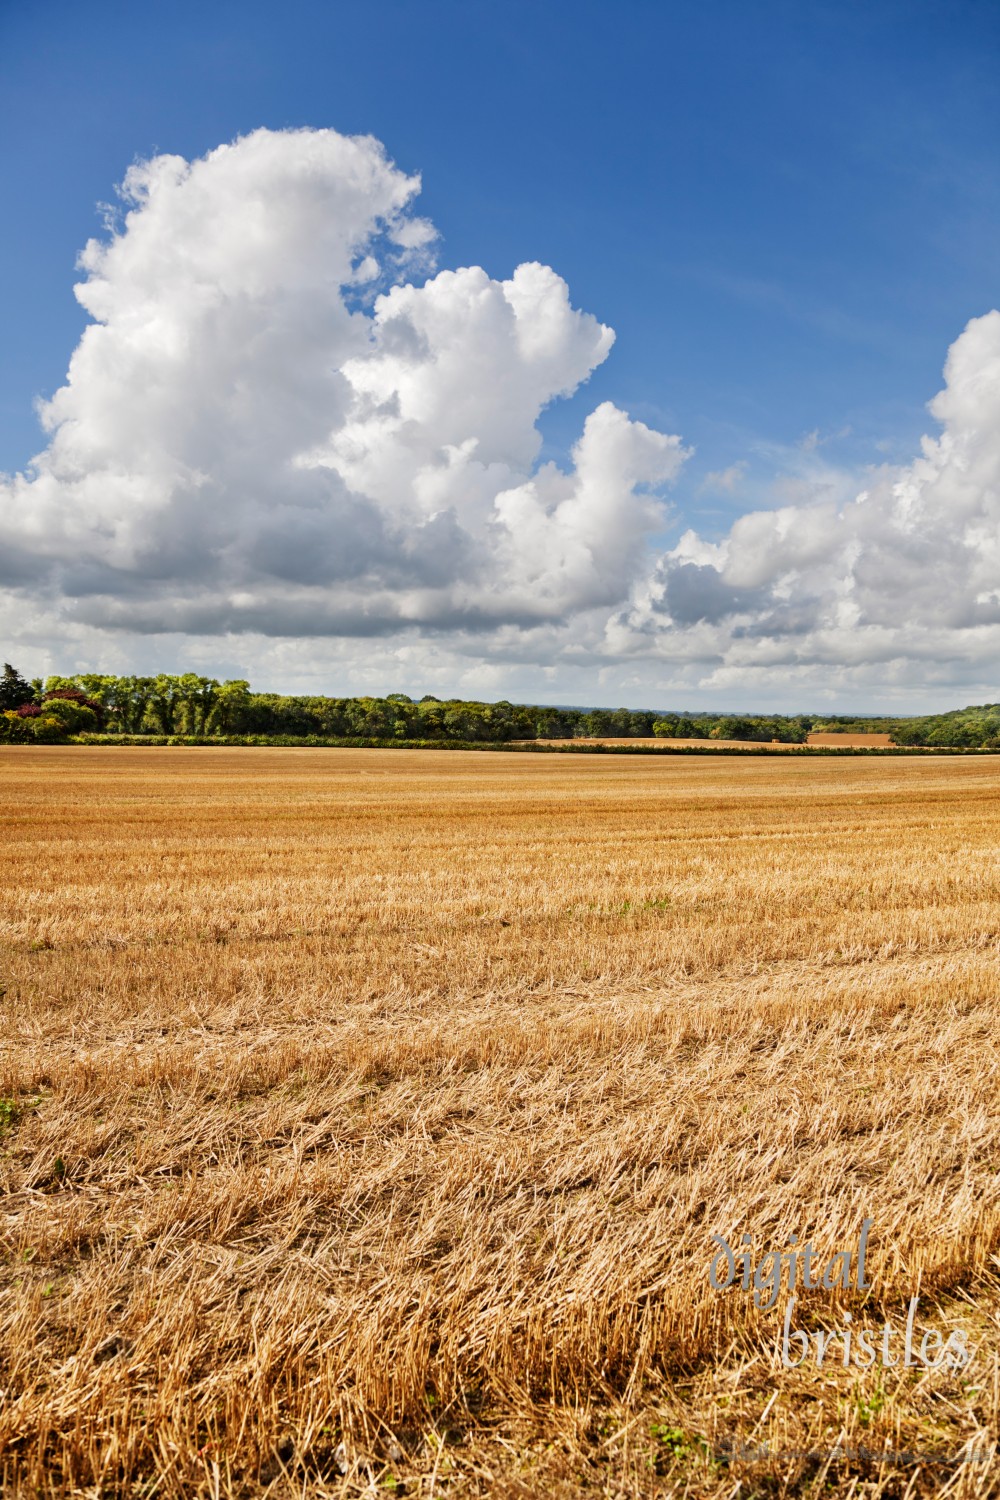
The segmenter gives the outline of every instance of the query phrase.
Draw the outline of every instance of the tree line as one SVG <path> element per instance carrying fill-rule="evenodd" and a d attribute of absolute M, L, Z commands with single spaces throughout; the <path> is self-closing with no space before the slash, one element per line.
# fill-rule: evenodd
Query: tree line
<path fill-rule="evenodd" d="M 129 676 L 87 673 L 29 681 L 7 663 L 0 681 L 0 739 L 51 742 L 100 734 L 194 739 L 251 738 L 495 743 L 537 739 L 623 738 L 706 739 L 802 743 L 812 730 L 888 731 L 898 744 L 1000 749 L 1000 705 L 975 706 L 940 715 L 902 718 L 794 715 L 744 715 L 644 710 L 563 708 L 423 696 L 418 701 L 401 692 L 382 697 L 337 697 L 253 692 L 245 680 L 222 681 L 190 673 Z"/>

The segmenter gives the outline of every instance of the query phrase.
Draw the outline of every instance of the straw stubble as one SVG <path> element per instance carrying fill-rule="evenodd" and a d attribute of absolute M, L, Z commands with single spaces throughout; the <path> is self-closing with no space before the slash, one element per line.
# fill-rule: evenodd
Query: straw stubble
<path fill-rule="evenodd" d="M 957 1445 L 994 1430 L 992 1257 L 1000 1244 L 997 955 L 1000 938 L 1000 760 L 623 759 L 436 752 L 59 748 L 0 751 L 4 806 L 0 1116 L 4 1257 L 0 1306 L 0 1468 L 10 1492 L 208 1494 L 360 1493 L 386 1479 L 458 1495 L 511 1493 L 729 1494 L 742 1469 L 725 1452 L 749 1433 L 792 1451 L 839 1433 Z M 713 1234 L 752 1235 L 756 1253 L 805 1237 L 832 1251 L 851 1245 L 866 1214 L 873 1216 L 868 1313 L 846 1292 L 813 1299 L 806 1317 L 893 1316 L 914 1291 L 979 1329 L 979 1384 L 941 1373 L 932 1388 L 881 1373 L 781 1371 L 773 1359 L 780 1314 L 708 1285 Z M 775 1484 L 802 1485 L 818 1466 L 795 1456 L 763 1463 Z M 896 1467 L 881 1465 L 867 1493 L 894 1494 Z M 989 1469 L 965 1467 L 961 1482 L 985 1494 Z"/>

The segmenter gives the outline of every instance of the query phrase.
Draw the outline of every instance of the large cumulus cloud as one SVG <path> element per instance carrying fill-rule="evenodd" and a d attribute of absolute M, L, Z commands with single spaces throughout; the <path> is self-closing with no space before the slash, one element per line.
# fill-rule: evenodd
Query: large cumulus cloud
<path fill-rule="evenodd" d="M 721 540 L 707 541 L 691 528 L 656 563 L 628 606 L 609 622 L 605 649 L 618 655 L 655 654 L 700 665 L 700 681 L 724 686 L 811 668 L 814 682 L 831 670 L 902 675 L 912 681 L 937 662 L 984 666 L 989 682 L 1000 641 L 1000 311 L 973 319 L 948 352 L 944 389 L 929 405 L 943 432 L 923 439 L 921 453 L 910 465 L 870 469 L 847 500 L 822 498 L 742 515 Z"/>
<path fill-rule="evenodd" d="M 192 665 L 295 686 L 424 687 L 654 703 L 722 693 L 731 704 L 808 702 L 834 691 L 884 702 L 887 688 L 991 686 L 1000 645 L 1000 312 L 974 319 L 953 345 L 931 413 L 939 428 L 910 464 L 851 474 L 825 469 L 813 443 L 791 488 L 774 483 L 774 506 L 742 515 L 722 537 L 694 521 L 667 552 L 655 544 L 671 521 L 661 495 L 688 455 L 679 438 L 655 431 L 606 402 L 589 413 L 567 464 L 541 463 L 540 412 L 579 387 L 611 351 L 613 331 L 574 307 L 557 272 L 531 262 L 498 281 L 476 267 L 436 272 L 434 229 L 414 211 L 420 180 L 397 169 L 378 142 L 324 131 L 257 132 L 192 162 L 166 155 L 133 166 L 122 185 L 123 218 L 85 248 L 78 297 L 92 319 L 72 357 L 65 385 L 40 410 L 50 440 L 26 473 L 0 481 L 0 633 L 23 644 L 28 669 Z M 742 459 L 700 486 L 734 494 L 747 469 Z"/>
<path fill-rule="evenodd" d="M 625 598 L 648 532 L 662 521 L 652 489 L 674 476 L 684 456 L 679 439 L 656 433 L 605 403 L 588 417 L 568 471 L 539 463 L 538 414 L 554 398 L 571 393 L 608 354 L 613 331 L 571 307 L 565 282 L 546 266 L 525 263 L 501 283 L 476 267 L 430 275 L 434 230 L 411 212 L 419 181 L 398 171 L 377 141 L 324 131 L 259 131 L 192 163 L 167 155 L 132 167 L 122 187 L 128 214 L 109 238 L 87 244 L 77 296 L 93 319 L 73 356 L 66 384 L 42 410 L 52 440 L 28 473 L 6 484 L 0 518 L 1 582 L 58 600 L 77 623 L 135 631 L 205 633 L 251 630 L 274 636 L 378 635 L 407 626 L 482 632 L 500 623 L 559 619 Z"/>

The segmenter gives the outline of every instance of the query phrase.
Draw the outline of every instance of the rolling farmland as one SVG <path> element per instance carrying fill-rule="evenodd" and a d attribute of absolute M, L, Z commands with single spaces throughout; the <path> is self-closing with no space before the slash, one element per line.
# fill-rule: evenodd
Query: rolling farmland
<path fill-rule="evenodd" d="M 629 758 L 400 751 L 12 747 L 1 750 L 0 1007 L 0 1468 L 5 1494 L 578 1496 L 789 1494 L 837 1485 L 858 1495 L 993 1494 L 1000 1403 L 997 1253 L 1000 1248 L 1000 759 Z M 711 1286 L 712 1236 L 751 1241 L 752 1260 L 807 1240 L 828 1256 L 854 1247 L 869 1216 L 868 1289 L 801 1289 L 791 1322 L 806 1335 L 854 1324 L 902 1327 L 914 1295 L 920 1330 L 964 1327 L 976 1357 L 964 1368 L 852 1361 L 842 1342 L 787 1369 L 779 1356 L 786 1292 L 767 1310 L 742 1285 Z"/>

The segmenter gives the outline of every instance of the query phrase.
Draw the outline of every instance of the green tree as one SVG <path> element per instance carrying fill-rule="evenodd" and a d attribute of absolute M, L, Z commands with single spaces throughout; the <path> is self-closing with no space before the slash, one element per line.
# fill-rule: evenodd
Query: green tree
<path fill-rule="evenodd" d="M 34 694 L 32 687 L 10 663 L 5 663 L 0 681 L 0 711 L 13 710 L 33 700 Z"/>
<path fill-rule="evenodd" d="M 63 720 L 55 715 L 47 713 L 27 721 L 31 727 L 30 731 L 33 738 L 43 743 L 58 743 L 63 741 L 68 737 L 70 730 Z"/>
<path fill-rule="evenodd" d="M 46 700 L 43 706 L 43 716 L 57 720 L 64 728 L 66 733 L 74 735 L 98 730 L 99 724 L 96 713 L 90 706 L 75 700 L 66 698 L 53 697 Z M 39 718 L 35 723 L 41 723 Z"/>
<path fill-rule="evenodd" d="M 203 732 L 210 735 L 251 733 L 252 707 L 249 683 L 244 680 L 231 680 L 223 683 L 215 691 L 211 707 L 204 718 Z"/>

